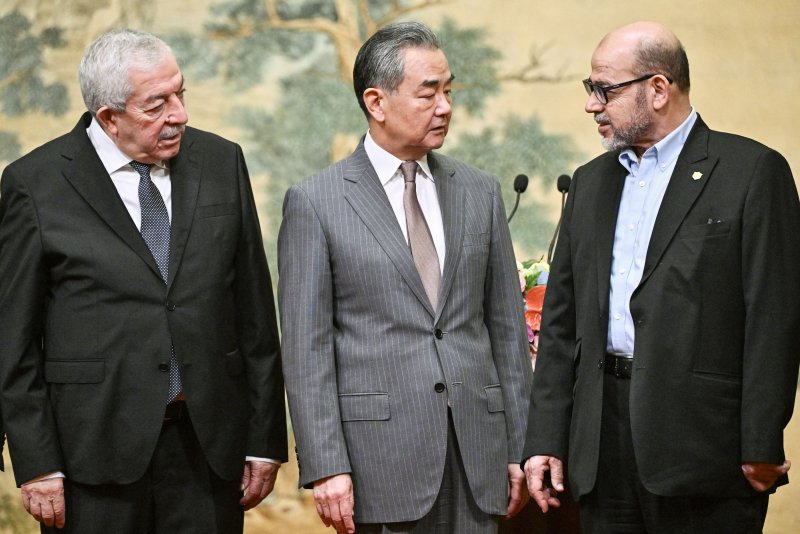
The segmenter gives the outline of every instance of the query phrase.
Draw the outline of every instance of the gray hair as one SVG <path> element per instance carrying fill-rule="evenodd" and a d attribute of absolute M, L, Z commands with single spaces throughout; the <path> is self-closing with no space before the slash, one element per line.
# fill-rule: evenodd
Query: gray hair
<path fill-rule="evenodd" d="M 111 30 L 102 35 L 88 46 L 81 60 L 79 71 L 79 83 L 86 107 L 94 116 L 101 107 L 106 106 L 114 111 L 121 112 L 125 110 L 125 105 L 134 90 L 129 80 L 129 72 L 134 67 L 146 69 L 154 67 L 173 54 L 169 46 L 160 39 L 148 33 L 129 29 Z"/>
<path fill-rule="evenodd" d="M 440 41 L 430 28 L 418 22 L 398 22 L 387 25 L 376 32 L 364 43 L 359 51 L 354 64 L 353 77 L 354 88 L 360 107 L 367 117 L 370 117 L 363 98 L 364 91 L 369 88 L 380 88 L 391 93 L 395 92 L 403 81 L 404 71 L 403 51 L 409 48 L 419 48 L 437 50 L 441 48 Z"/>

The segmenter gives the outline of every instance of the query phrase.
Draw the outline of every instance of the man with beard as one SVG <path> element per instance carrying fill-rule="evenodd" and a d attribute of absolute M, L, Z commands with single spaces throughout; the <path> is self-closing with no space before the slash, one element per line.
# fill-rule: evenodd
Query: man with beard
<path fill-rule="evenodd" d="M 281 461 L 287 459 L 285 411 L 279 347 L 271 284 L 246 166 L 239 145 L 187 126 L 183 77 L 168 45 L 150 34 L 128 30 L 105 33 L 87 48 L 78 73 L 87 112 L 71 132 L 50 142 L 8 166 L 3 173 L 0 214 L 0 401 L 16 478 L 28 513 L 42 523 L 42 532 L 97 533 L 230 533 L 243 531 L 243 511 L 256 505 L 271 491 Z"/>
<path fill-rule="evenodd" d="M 615 30 L 601 41 L 593 56 L 591 77 L 583 82 L 589 95 L 585 110 L 593 114 L 608 153 L 579 168 L 574 175 L 548 284 L 523 462 L 530 492 L 543 511 L 557 505 L 567 469 L 572 492 L 578 498 L 585 533 L 647 532 L 652 533 L 762 532 L 769 494 L 788 481 L 782 434 L 794 406 L 798 366 L 797 333 L 800 329 L 800 309 L 792 298 L 800 293 L 800 204 L 790 168 L 782 155 L 752 140 L 710 130 L 689 103 L 689 65 L 683 46 L 669 30 L 657 24 L 640 22 Z"/>

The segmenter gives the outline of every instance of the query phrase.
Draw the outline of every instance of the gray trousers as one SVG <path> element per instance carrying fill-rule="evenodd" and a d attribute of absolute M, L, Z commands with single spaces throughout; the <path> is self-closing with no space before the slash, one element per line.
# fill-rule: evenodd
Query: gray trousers
<path fill-rule="evenodd" d="M 430 511 L 420 519 L 415 521 L 382 524 L 378 523 L 356 523 L 356 534 L 497 534 L 500 516 L 493 516 L 482 511 L 475 502 L 469 487 L 451 417 L 448 412 L 448 441 L 443 478 L 439 493 Z"/>

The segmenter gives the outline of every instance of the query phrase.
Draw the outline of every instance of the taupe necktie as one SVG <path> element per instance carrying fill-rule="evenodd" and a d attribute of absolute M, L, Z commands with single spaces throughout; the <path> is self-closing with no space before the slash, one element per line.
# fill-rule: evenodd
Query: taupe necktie
<path fill-rule="evenodd" d="M 426 222 L 416 195 L 416 173 L 418 165 L 416 161 L 406 161 L 401 164 L 400 168 L 405 181 L 405 185 L 403 198 L 409 242 L 413 259 L 419 273 L 427 295 L 434 309 L 436 309 L 441 275 L 438 257 L 429 228 Z"/>

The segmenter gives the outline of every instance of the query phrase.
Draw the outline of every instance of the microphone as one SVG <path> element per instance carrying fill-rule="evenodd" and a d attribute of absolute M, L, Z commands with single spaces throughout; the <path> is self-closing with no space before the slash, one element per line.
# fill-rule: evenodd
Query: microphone
<path fill-rule="evenodd" d="M 571 176 L 563 174 L 558 177 L 557 182 L 557 190 L 563 194 L 568 193 L 571 183 Z"/>
<path fill-rule="evenodd" d="M 549 265 L 552 261 L 552 256 L 555 244 L 560 231 L 560 226 L 562 221 L 565 203 L 566 194 L 568 193 L 571 183 L 571 176 L 563 174 L 557 178 L 556 185 L 558 191 L 562 193 L 561 209 L 558 222 L 552 239 L 548 249 L 547 260 Z"/>
<path fill-rule="evenodd" d="M 515 177 L 513 185 L 514 189 L 517 192 L 515 204 L 510 214 L 507 219 L 507 223 L 509 224 L 515 213 L 518 207 L 521 194 L 526 190 L 529 182 L 529 178 L 525 174 L 520 174 Z"/>

